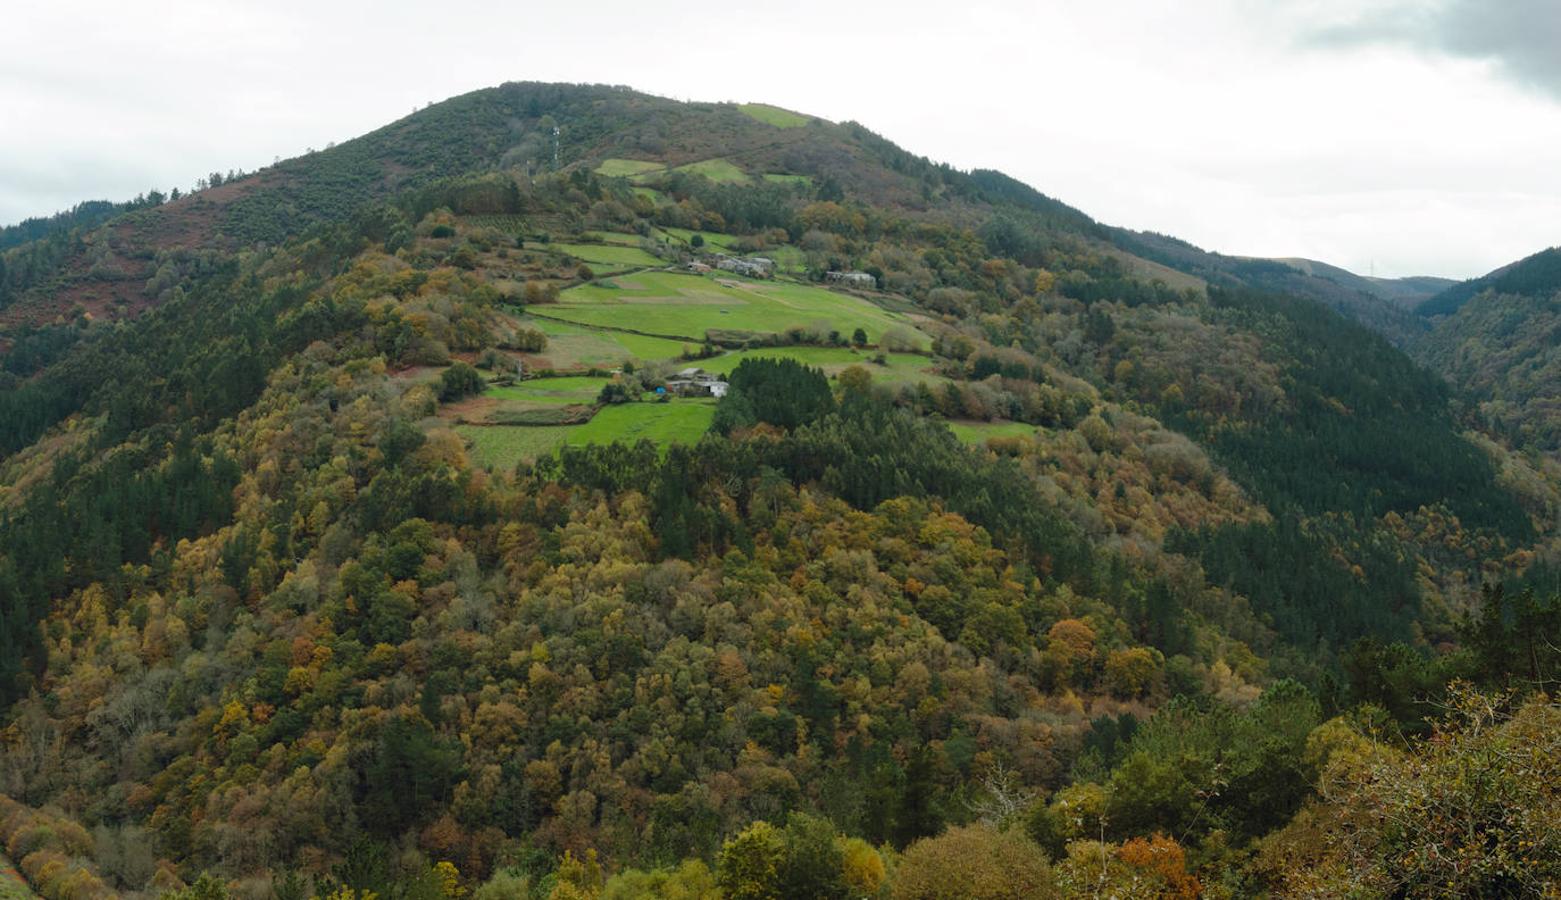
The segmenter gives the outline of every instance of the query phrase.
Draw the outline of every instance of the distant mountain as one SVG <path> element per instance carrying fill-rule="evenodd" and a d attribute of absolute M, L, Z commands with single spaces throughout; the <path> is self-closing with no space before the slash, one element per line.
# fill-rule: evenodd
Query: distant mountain
<path fill-rule="evenodd" d="M 1285 263 L 1305 273 L 1334 282 L 1339 285 L 1374 295 L 1412 310 L 1433 296 L 1457 283 L 1455 280 L 1431 276 L 1413 276 L 1397 278 L 1384 278 L 1358 275 L 1342 268 L 1318 261 L 1304 258 L 1280 258 L 1276 260 Z"/>
<path fill-rule="evenodd" d="M 1368 279 L 1327 264 L 1304 259 L 1272 259 L 1229 256 L 1204 250 L 1187 242 L 1161 234 L 1116 228 L 1108 229 L 1114 243 L 1135 254 L 1206 280 L 1211 284 L 1240 285 L 1312 298 L 1380 333 L 1401 348 L 1410 345 L 1425 329 L 1425 324 L 1409 312 L 1413 298 L 1420 297 L 1439 279 Z"/>

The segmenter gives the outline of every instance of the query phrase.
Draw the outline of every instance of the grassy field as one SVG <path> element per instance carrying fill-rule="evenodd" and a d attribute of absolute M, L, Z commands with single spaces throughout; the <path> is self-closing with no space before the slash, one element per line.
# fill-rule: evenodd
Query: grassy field
<path fill-rule="evenodd" d="M 664 164 L 648 161 L 624 159 L 606 159 L 594 170 L 598 174 L 609 177 L 628 177 L 665 169 Z"/>
<path fill-rule="evenodd" d="M 593 403 L 608 379 L 603 377 L 568 376 L 530 379 L 511 386 L 492 387 L 484 393 L 486 397 L 510 405 L 514 404 L 523 406 L 587 404 Z"/>
<path fill-rule="evenodd" d="M 547 307 L 547 315 L 582 324 L 626 328 L 689 339 L 702 339 L 708 329 L 779 333 L 793 327 L 824 323 L 848 336 L 859 326 L 875 341 L 887 328 L 905 323 L 904 318 L 887 312 L 861 299 L 807 285 L 694 276 L 664 272 L 643 272 L 619 278 L 604 279 L 564 291 L 558 304 Z"/>
<path fill-rule="evenodd" d="M 689 243 L 695 234 L 701 235 L 707 247 L 712 247 L 729 251 L 733 251 L 738 240 L 735 236 L 712 232 L 697 232 L 689 229 L 675 228 L 663 228 L 665 233 L 684 243 Z"/>
<path fill-rule="evenodd" d="M 1024 423 L 1003 421 L 995 422 L 976 422 L 952 421 L 947 424 L 958 440 L 968 444 L 983 444 L 988 438 L 1001 437 L 1032 436 L 1036 431 L 1036 426 Z"/>
<path fill-rule="evenodd" d="M 572 426 L 457 426 L 455 430 L 473 443 L 473 456 L 479 463 L 501 469 L 512 468 L 518 461 L 534 459 L 555 452 L 564 445 L 582 446 L 594 443 L 635 442 L 643 438 L 664 446 L 672 442 L 694 443 L 708 430 L 714 415 L 715 402 L 705 400 L 675 400 L 667 403 L 641 402 L 603 408 L 589 423 Z"/>
<path fill-rule="evenodd" d="M 472 442 L 471 456 L 480 464 L 504 470 L 510 469 L 523 460 L 532 460 L 555 451 L 561 446 L 574 426 L 537 427 L 460 425 L 455 427 L 456 432 Z"/>
<path fill-rule="evenodd" d="M 666 261 L 660 259 L 641 249 L 637 246 L 625 246 L 617 244 L 583 244 L 554 242 L 547 245 L 527 245 L 528 249 L 547 249 L 568 254 L 589 263 L 631 267 L 646 266 L 658 267 L 667 265 Z"/>
<path fill-rule="evenodd" d="M 588 423 L 574 427 L 566 442 L 573 445 L 621 441 L 633 443 L 643 438 L 662 445 L 673 442 L 694 443 L 708 430 L 713 419 L 716 403 L 712 400 L 677 399 L 664 403 L 650 402 L 632 403 L 605 407 Z"/>
<path fill-rule="evenodd" d="M 627 359 L 654 360 L 676 358 L 684 350 L 684 342 L 618 332 L 602 331 L 542 318 L 526 316 L 517 319 L 521 324 L 541 331 L 549 337 L 548 348 L 537 356 L 545 360 L 550 367 L 564 370 L 595 367 L 606 368 L 617 366 Z M 555 308 L 550 306 L 542 308 L 545 313 Z"/>
<path fill-rule="evenodd" d="M 639 234 L 605 231 L 589 231 L 583 233 L 583 237 L 589 240 L 607 244 L 613 244 L 634 247 L 638 247 L 642 238 Z"/>
<path fill-rule="evenodd" d="M 782 128 L 798 127 L 805 126 L 810 121 L 808 117 L 780 108 L 764 104 L 751 103 L 739 105 L 739 109 L 754 119 Z"/>
<path fill-rule="evenodd" d="M 749 175 L 736 165 L 723 158 L 716 158 L 692 163 L 677 167 L 674 171 L 686 172 L 701 175 L 716 183 L 744 183 L 750 181 Z"/>
<path fill-rule="evenodd" d="M 776 183 L 791 184 L 799 184 L 805 186 L 811 186 L 813 182 L 812 177 L 807 175 L 772 173 L 767 173 L 763 175 L 765 181 Z"/>

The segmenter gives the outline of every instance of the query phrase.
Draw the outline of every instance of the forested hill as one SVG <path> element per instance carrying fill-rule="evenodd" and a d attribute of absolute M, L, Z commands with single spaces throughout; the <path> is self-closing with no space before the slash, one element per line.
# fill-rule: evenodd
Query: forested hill
<path fill-rule="evenodd" d="M 1454 314 L 1473 298 L 1487 291 L 1507 295 L 1539 297 L 1549 297 L 1561 290 L 1561 248 L 1550 248 L 1500 268 L 1486 275 L 1450 286 L 1426 301 L 1417 308 L 1418 314 L 1430 318 Z"/>
<path fill-rule="evenodd" d="M 1329 294 L 1296 267 L 1212 257 L 1171 239 L 1118 232 L 996 171 L 961 172 L 905 151 L 867 130 L 760 104 L 684 104 L 609 87 L 514 84 L 464 95 L 332 148 L 109 213 L 86 206 L 0 253 L 0 839 L 44 896 L 662 898 L 1421 895 L 1458 878 L 1476 896 L 1543 894 L 1561 879 L 1555 755 L 1561 600 L 1531 591 L 1555 556 L 1561 477 L 1517 436 L 1482 425 L 1461 393 L 1337 307 L 1393 333 L 1397 308 Z"/>
<path fill-rule="evenodd" d="M 1519 446 L 1549 453 L 1553 459 L 1561 447 L 1561 250 L 1553 248 L 1534 254 L 1477 279 L 1462 282 L 1423 304 L 1418 311 L 1435 322 L 1430 332 L 1413 350 L 1415 357 L 1432 370 L 1444 375 L 1469 404 L 1471 417 L 1488 430 Z"/>
<path fill-rule="evenodd" d="M 1411 345 L 1427 327 L 1411 310 L 1437 289 L 1435 279 L 1378 280 L 1363 278 L 1333 266 L 1302 259 L 1271 259 L 1231 256 L 1205 251 L 1174 237 L 1147 232 L 1110 229 L 1111 240 L 1128 251 L 1216 284 L 1239 285 L 1311 298 L 1380 333 L 1401 348 Z"/>
<path fill-rule="evenodd" d="M 430 106 L 366 135 L 248 174 L 219 172 L 200 179 L 200 189 L 180 197 L 154 192 L 103 229 L 97 206 L 86 206 L 74 214 L 6 229 L 5 240 L 37 233 L 42 238 L 6 255 L 0 275 L 0 322 L 39 325 L 82 311 L 98 317 L 130 315 L 165 298 L 160 290 L 169 269 L 189 266 L 204 253 L 284 240 L 323 223 L 340 222 L 373 201 L 388 199 L 441 178 L 493 169 L 541 172 L 609 158 L 654 163 L 671 171 L 719 161 L 740 170 L 815 179 L 824 196 L 850 193 L 878 205 L 967 221 L 987 201 L 1021 208 L 1048 228 L 1087 232 L 1095 226 L 1086 216 L 998 173 L 964 173 L 906 152 L 856 123 L 834 124 L 781 110 L 762 116 L 733 104 L 680 103 L 615 87 L 520 83 L 476 91 Z M 768 120 L 780 114 L 802 127 L 779 127 Z"/>

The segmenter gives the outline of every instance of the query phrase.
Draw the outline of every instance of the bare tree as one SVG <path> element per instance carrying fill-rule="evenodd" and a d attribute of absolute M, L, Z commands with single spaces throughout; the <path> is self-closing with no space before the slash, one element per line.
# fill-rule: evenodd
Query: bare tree
<path fill-rule="evenodd" d="M 969 808 L 982 823 L 999 828 L 1005 826 L 1029 808 L 1035 798 L 1035 793 L 1023 785 L 1017 773 L 1002 763 L 998 763 L 985 770 L 979 781 L 980 793 L 968 802 Z"/>

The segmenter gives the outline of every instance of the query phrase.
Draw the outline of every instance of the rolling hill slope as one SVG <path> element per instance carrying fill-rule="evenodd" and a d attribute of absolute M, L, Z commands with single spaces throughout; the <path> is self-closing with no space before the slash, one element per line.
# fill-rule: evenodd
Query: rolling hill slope
<path fill-rule="evenodd" d="M 755 872 L 754 897 L 903 895 L 947 853 L 992 860 L 1003 885 L 1019 863 L 1058 892 L 1112 859 L 1113 891 L 1196 894 L 1200 878 L 1256 894 L 1305 875 L 1264 855 L 1321 802 L 1315 748 L 1366 744 L 1359 720 L 1413 740 L 1454 676 L 1494 688 L 1512 676 L 1507 619 L 1481 583 L 1522 572 L 1555 548 L 1555 480 L 1460 420 L 1449 386 L 1393 347 L 1428 327 L 1388 294 L 1319 265 L 1222 258 L 1166 237 L 1119 232 L 1003 174 L 935 165 L 866 130 L 765 106 L 679 103 L 614 87 L 512 84 L 460 96 L 335 147 L 167 203 L 57 230 L 6 250 L 0 313 L 0 790 L 6 840 L 39 885 L 87 896 L 178 889 L 302 895 L 301 870 L 328 896 L 719 896 Z M 721 396 L 691 396 L 689 367 L 721 380 Z"/>

